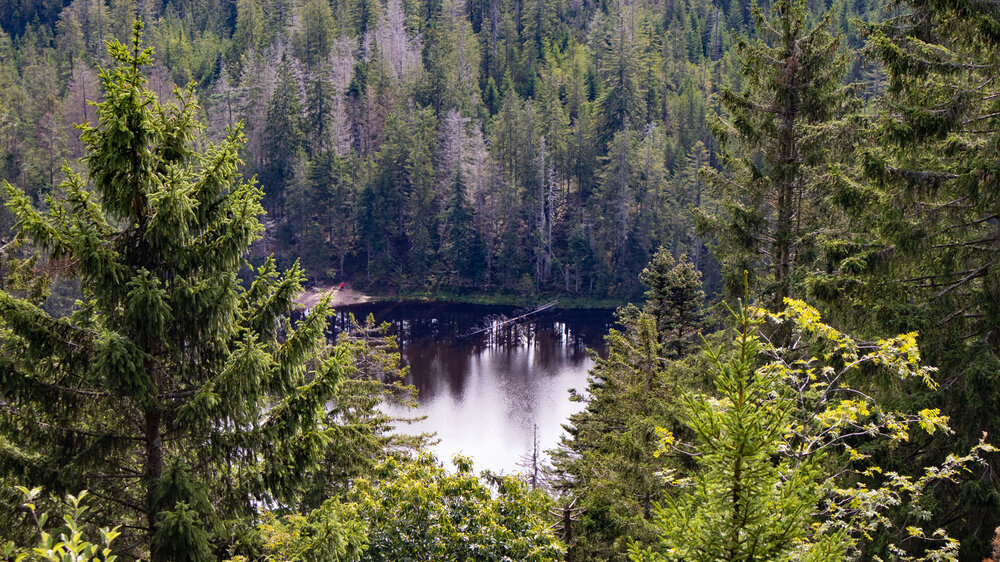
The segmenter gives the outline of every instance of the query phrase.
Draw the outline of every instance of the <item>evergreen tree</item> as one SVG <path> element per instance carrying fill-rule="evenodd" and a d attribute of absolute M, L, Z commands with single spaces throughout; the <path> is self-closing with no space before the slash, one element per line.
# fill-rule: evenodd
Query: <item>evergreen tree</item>
<path fill-rule="evenodd" d="M 789 298 L 782 313 L 774 314 L 742 305 L 732 314 L 736 328 L 729 344 L 708 347 L 705 354 L 714 377 L 714 394 L 685 392 L 680 411 L 688 437 L 660 427 L 661 455 L 695 461 L 688 471 L 664 471 L 663 478 L 674 490 L 655 511 L 660 543 L 650 548 L 629 547 L 633 561 L 661 562 L 667 560 L 958 560 L 958 542 L 927 518 L 935 501 L 931 492 L 986 464 L 985 454 L 996 450 L 981 440 L 964 455 L 950 454 L 937 465 L 908 466 L 901 473 L 876 464 L 878 451 L 892 450 L 920 434 L 950 433 L 948 418 L 932 407 L 913 413 L 897 409 L 850 385 L 853 380 L 869 385 L 874 378 L 889 384 L 912 380 L 930 391 L 939 386 L 932 376 L 935 369 L 922 365 L 915 333 L 907 333 L 874 342 L 860 342 L 824 323 L 815 308 Z M 777 347 L 757 335 L 764 321 L 787 323 L 794 336 L 792 345 Z"/>
<path fill-rule="evenodd" d="M 249 289 L 236 280 L 249 246 L 261 234 L 261 189 L 240 179 L 236 170 L 242 138 L 238 128 L 204 153 L 194 152 L 197 109 L 190 92 L 172 105 L 162 105 L 145 86 L 141 68 L 152 63 L 151 50 L 141 47 L 142 23 L 136 22 L 131 44 L 111 43 L 109 49 L 118 67 L 101 73 L 105 99 L 96 106 L 97 124 L 82 127 L 90 189 L 80 176 L 68 170 L 59 199 L 50 198 L 46 212 L 35 210 L 24 192 L 6 184 L 11 207 L 18 219 L 18 236 L 46 253 L 51 262 L 62 263 L 80 278 L 83 300 L 71 317 L 53 318 L 28 301 L 0 290 L 0 387 L 5 411 L 1 423 L 0 479 L 22 478 L 57 493 L 88 489 L 103 502 L 90 516 L 94 522 L 120 525 L 128 536 L 117 543 L 131 556 L 159 560 L 214 560 L 214 545 L 222 546 L 242 518 L 252 517 L 259 505 L 294 505 L 302 482 L 308 480 L 330 442 L 321 421 L 347 367 L 345 352 L 325 351 L 326 306 L 322 304 L 296 325 L 280 321 L 304 279 L 297 266 L 281 274 L 270 260 L 257 270 Z"/>
<path fill-rule="evenodd" d="M 259 173 L 260 180 L 268 187 L 265 202 L 269 211 L 277 215 L 283 210 L 286 186 L 293 177 L 294 163 L 303 144 L 302 121 L 299 83 L 291 61 L 284 55 L 277 69 L 277 82 L 267 107 L 262 138 L 262 161 Z"/>
<path fill-rule="evenodd" d="M 231 45 L 233 52 L 232 58 L 237 61 L 244 52 L 252 57 L 264 42 L 264 33 L 263 26 L 264 18 L 260 0 L 238 0 L 236 4 L 237 15 Z"/>
<path fill-rule="evenodd" d="M 600 138 L 601 146 L 607 146 L 615 135 L 642 123 L 645 116 L 642 111 L 642 96 L 638 82 L 639 60 L 636 45 L 635 29 L 636 7 L 631 4 L 619 0 L 612 5 L 611 19 L 605 39 L 606 45 L 600 45 L 607 50 L 604 57 L 605 65 L 601 70 L 604 80 L 603 91 L 598 101 L 601 131 Z"/>
<path fill-rule="evenodd" d="M 812 240 L 825 217 L 821 213 L 823 166 L 830 146 L 817 127 L 839 115 L 847 100 L 841 83 L 846 61 L 839 53 L 839 40 L 830 33 L 831 17 L 827 17 L 810 29 L 804 0 L 782 0 L 772 3 L 770 18 L 757 7 L 754 11 L 758 39 L 740 38 L 737 45 L 745 85 L 742 92 L 724 90 L 719 98 L 727 116 L 714 124 L 715 135 L 725 150 L 722 156 L 729 174 L 711 173 L 711 178 L 718 189 L 725 213 L 708 222 L 718 237 L 718 254 L 727 269 L 728 294 L 741 295 L 744 289 L 739 287 L 744 271 L 749 271 L 751 286 L 769 296 L 775 309 L 780 309 L 785 299 L 803 284 L 804 269 L 811 265 Z"/>
<path fill-rule="evenodd" d="M 607 148 L 607 153 L 600 174 L 600 183 L 591 200 L 595 217 L 599 218 L 598 226 L 600 234 L 599 246 L 606 261 L 604 265 L 608 271 L 612 272 L 626 269 L 627 248 L 636 218 L 636 207 L 634 203 L 637 198 L 635 177 L 637 173 L 635 158 L 639 136 L 634 130 L 626 129 L 616 133 Z"/>
<path fill-rule="evenodd" d="M 455 172 L 454 189 L 445 222 L 446 233 L 442 253 L 446 255 L 460 279 L 474 282 L 480 279 L 485 272 L 485 248 L 473 221 L 474 217 L 473 212 L 469 205 L 465 192 L 466 188 L 461 167 Z"/>
<path fill-rule="evenodd" d="M 38 256 L 27 256 L 17 239 L 11 241 L 5 240 L 0 243 L 0 290 L 19 297 L 34 304 L 41 304 L 49 294 L 49 281 L 48 276 L 40 273 L 37 268 L 38 262 Z"/>
<path fill-rule="evenodd" d="M 333 146 L 335 99 L 334 85 L 329 78 L 329 66 L 324 63 L 314 63 L 317 67 L 315 72 L 309 74 L 305 84 L 305 96 L 303 130 L 304 143 L 308 150 L 309 154 L 314 156 Z"/>
<path fill-rule="evenodd" d="M 732 358 L 724 359 L 720 350 L 709 349 L 718 398 L 710 401 L 703 396 L 687 395 L 684 400 L 686 423 L 694 433 L 697 442 L 696 469 L 690 487 L 678 499 L 668 499 L 664 508 L 657 509 L 657 524 L 662 534 L 661 555 L 650 552 L 642 554 L 636 544 L 631 547 L 632 559 L 638 561 L 692 560 L 696 561 L 809 560 L 843 560 L 847 544 L 844 536 L 837 532 L 813 536 L 816 507 L 823 496 L 819 466 L 816 458 L 772 460 L 778 457 L 784 437 L 793 433 L 795 402 L 780 388 L 783 382 L 779 370 L 753 369 L 762 346 L 755 335 L 755 323 L 751 312 L 742 305 L 736 314 L 737 330 Z M 676 484 L 676 476 L 667 474 L 667 479 Z M 669 444 L 674 437 L 671 432 L 666 438 Z"/>
<path fill-rule="evenodd" d="M 329 2 L 325 0 L 306 0 L 302 5 L 299 12 L 299 27 L 292 37 L 292 44 L 295 55 L 306 67 L 309 72 L 318 64 L 326 59 L 330 54 L 334 21 Z M 316 75 L 323 76 L 322 68 Z"/>
<path fill-rule="evenodd" d="M 661 248 L 640 275 L 641 281 L 647 286 L 645 311 L 655 319 L 658 332 L 666 352 L 677 359 L 686 356 L 694 343 L 693 332 L 698 331 L 702 324 L 705 295 L 702 289 L 701 275 L 683 254 L 676 262 L 666 249 Z"/>
<path fill-rule="evenodd" d="M 619 320 L 625 327 L 622 331 L 612 330 L 607 337 L 608 358 L 598 358 L 588 377 L 587 394 L 573 394 L 571 399 L 585 401 L 584 410 L 571 416 L 559 448 L 551 452 L 557 476 L 556 487 L 569 497 L 578 498 L 574 506 L 581 511 L 579 519 L 563 537 L 568 543 L 571 560 L 621 560 L 628 536 L 647 546 L 657 537 L 653 522 L 654 504 L 664 500 L 668 488 L 658 474 L 674 462 L 658 455 L 659 443 L 656 427 L 677 427 L 677 411 L 672 401 L 678 391 L 679 364 L 666 367 L 653 317 L 631 306 L 619 310 Z"/>
<path fill-rule="evenodd" d="M 883 111 L 858 146 L 863 183 L 851 178 L 838 182 L 837 198 L 857 219 L 855 236 L 832 251 L 834 258 L 825 291 L 845 303 L 853 318 L 871 332 L 919 330 L 927 358 L 944 373 L 948 390 L 932 398 L 923 393 L 912 398 L 950 414 L 959 441 L 970 446 L 986 431 L 991 437 L 1000 433 L 995 413 L 1000 405 L 996 373 L 1000 371 L 1000 198 L 1000 86 L 995 69 L 1000 62 L 1000 10 L 989 4 L 950 5 L 913 0 L 902 13 L 869 28 L 868 52 L 880 63 L 888 79 Z M 955 521 L 949 529 L 963 540 L 963 555 L 976 560 L 988 553 L 992 531 L 1000 522 L 1000 480 L 991 472 L 941 497 L 940 521 Z M 924 445 L 924 451 L 935 457 L 951 440 Z"/>
<path fill-rule="evenodd" d="M 677 405 L 682 394 L 694 390 L 699 384 L 685 361 L 691 348 L 684 340 L 692 335 L 683 333 L 698 327 L 702 297 L 699 276 L 684 260 L 678 265 L 662 248 L 640 277 L 649 287 L 646 306 L 641 310 L 632 305 L 619 309 L 618 318 L 623 330 L 612 330 L 606 338 L 608 358 L 597 358 L 595 367 L 590 371 L 586 397 L 574 393 L 572 399 L 586 401 L 583 411 L 571 416 L 561 446 L 551 453 L 559 480 L 557 486 L 572 497 L 579 497 L 577 507 L 582 510 L 579 523 L 568 539 L 572 560 L 620 560 L 628 537 L 644 545 L 653 544 L 657 535 L 653 521 L 654 505 L 665 500 L 669 489 L 660 472 L 685 465 L 659 455 L 660 441 L 657 428 L 668 428 L 675 433 L 684 434 Z"/>

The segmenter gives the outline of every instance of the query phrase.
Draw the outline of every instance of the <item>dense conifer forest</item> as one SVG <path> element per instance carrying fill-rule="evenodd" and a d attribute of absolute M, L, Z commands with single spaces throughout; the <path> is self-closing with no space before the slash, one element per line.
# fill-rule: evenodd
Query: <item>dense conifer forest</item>
<path fill-rule="evenodd" d="M 0 3 L 0 496 L 0 558 L 7 560 L 634 560 L 1000 560 L 1000 480 L 995 471 L 1000 430 L 1000 5 L 996 1 L 744 0 L 11 0 Z M 328 342 L 329 299 L 299 315 L 290 314 L 304 284 L 343 282 L 383 295 L 506 295 L 530 303 L 549 297 L 626 300 L 596 362 L 559 446 L 522 476 L 477 473 L 470 458 L 436 459 L 426 451 L 431 436 L 404 436 L 382 405 L 412 402 L 396 342 L 384 326 L 362 319 Z"/>
<path fill-rule="evenodd" d="M 298 257 L 312 281 L 350 280 L 379 292 L 540 293 L 623 299 L 642 293 L 636 277 L 660 245 L 690 256 L 714 293 L 721 274 L 707 247 L 711 240 L 696 229 L 691 209 L 715 212 L 723 203 L 697 173 L 704 166 L 719 166 L 718 142 L 709 129 L 708 115 L 720 113 L 720 92 L 743 87 L 733 32 L 755 34 L 748 2 L 513 2 L 261 0 L 229 2 L 76 1 L 72 2 L 9 2 L 0 17 L 3 24 L 3 177 L 41 198 L 59 183 L 61 166 L 84 155 L 74 125 L 96 117 L 85 101 L 100 96 L 99 67 L 110 64 L 104 41 L 127 37 L 136 8 L 147 25 L 145 41 L 157 50 L 148 85 L 162 99 L 194 82 L 208 139 L 221 140 L 227 128 L 243 121 L 246 135 L 242 172 L 265 186 L 267 249 L 285 267 Z M 887 11 L 880 2 L 809 3 L 810 22 L 830 12 L 844 52 L 860 47 L 856 21 L 879 21 Z M 865 83 L 867 96 L 881 90 L 882 73 L 855 59 L 841 79 Z"/>

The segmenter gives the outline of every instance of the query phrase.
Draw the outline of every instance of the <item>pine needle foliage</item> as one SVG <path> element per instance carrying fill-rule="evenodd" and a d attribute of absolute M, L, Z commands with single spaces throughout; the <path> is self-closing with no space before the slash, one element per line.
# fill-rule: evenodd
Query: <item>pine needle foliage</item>
<path fill-rule="evenodd" d="M 109 54 L 118 65 L 101 73 L 105 99 L 95 105 L 98 123 L 81 125 L 86 177 L 67 169 L 58 193 L 37 210 L 23 191 L 5 183 L 10 208 L 17 218 L 17 236 L 53 259 L 69 263 L 81 282 L 83 297 L 71 317 L 53 318 L 29 301 L 0 290 L 0 404 L 0 478 L 31 482 L 59 494 L 86 489 L 102 502 L 88 514 L 93 522 L 121 525 L 123 536 L 115 546 L 132 557 L 160 560 L 213 560 L 241 518 L 252 518 L 260 505 L 292 505 L 332 440 L 321 422 L 347 368 L 348 350 L 326 348 L 327 305 L 322 303 L 294 325 L 284 318 L 304 278 L 298 265 L 281 273 L 270 259 L 252 272 L 253 282 L 245 289 L 237 279 L 249 246 L 261 234 L 262 189 L 238 174 L 243 136 L 237 126 L 221 142 L 202 151 L 194 92 L 175 91 L 175 103 L 161 103 L 145 85 L 142 69 L 152 63 L 152 50 L 142 46 L 142 22 L 136 21 L 130 44 L 109 43 Z"/>

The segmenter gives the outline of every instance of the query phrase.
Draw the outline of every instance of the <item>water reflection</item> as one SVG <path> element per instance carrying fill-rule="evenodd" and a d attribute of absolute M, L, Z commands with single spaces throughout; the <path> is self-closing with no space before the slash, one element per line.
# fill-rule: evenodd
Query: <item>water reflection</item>
<path fill-rule="evenodd" d="M 593 365 L 586 348 L 603 353 L 603 336 L 613 321 L 610 310 L 546 310 L 515 324 L 498 325 L 497 316 L 515 317 L 518 311 L 511 307 L 418 303 L 359 304 L 339 310 L 335 325 L 339 330 L 346 325 L 346 313 L 353 313 L 360 319 L 372 313 L 378 321 L 390 322 L 399 340 L 402 359 L 411 368 L 406 382 L 419 390 L 419 409 L 400 415 L 427 415 L 427 419 L 402 429 L 407 432 L 436 432 L 441 442 L 434 449 L 444 460 L 459 452 L 473 457 L 478 468 L 512 472 L 517 470 L 520 459 L 530 451 L 534 425 L 538 425 L 538 439 L 543 450 L 555 446 L 562 432 L 561 423 L 581 406 L 568 400 L 568 388 L 585 389 L 587 370 Z"/>

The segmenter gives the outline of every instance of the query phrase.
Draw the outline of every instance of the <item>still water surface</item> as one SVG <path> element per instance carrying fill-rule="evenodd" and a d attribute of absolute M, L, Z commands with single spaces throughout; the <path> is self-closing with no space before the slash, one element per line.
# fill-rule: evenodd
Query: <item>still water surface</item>
<path fill-rule="evenodd" d="M 343 325 L 347 313 L 354 313 L 360 320 L 372 313 L 377 321 L 389 322 L 399 342 L 402 359 L 410 369 L 406 383 L 417 387 L 419 406 L 415 411 L 392 411 L 405 416 L 428 416 L 424 420 L 399 429 L 406 433 L 435 432 L 440 442 L 433 448 L 441 460 L 449 461 L 457 452 L 472 457 L 477 468 L 516 473 L 523 458 L 530 452 L 535 425 L 541 450 L 552 448 L 558 443 L 566 417 L 582 408 L 580 403 L 569 402 L 569 388 L 585 391 L 587 372 L 593 363 L 587 352 L 587 347 L 603 354 L 603 336 L 612 325 L 612 310 L 549 310 L 533 314 L 519 323 L 481 331 L 500 315 L 510 318 L 521 312 L 512 307 L 431 303 L 375 303 L 339 308 L 337 326 Z"/>

